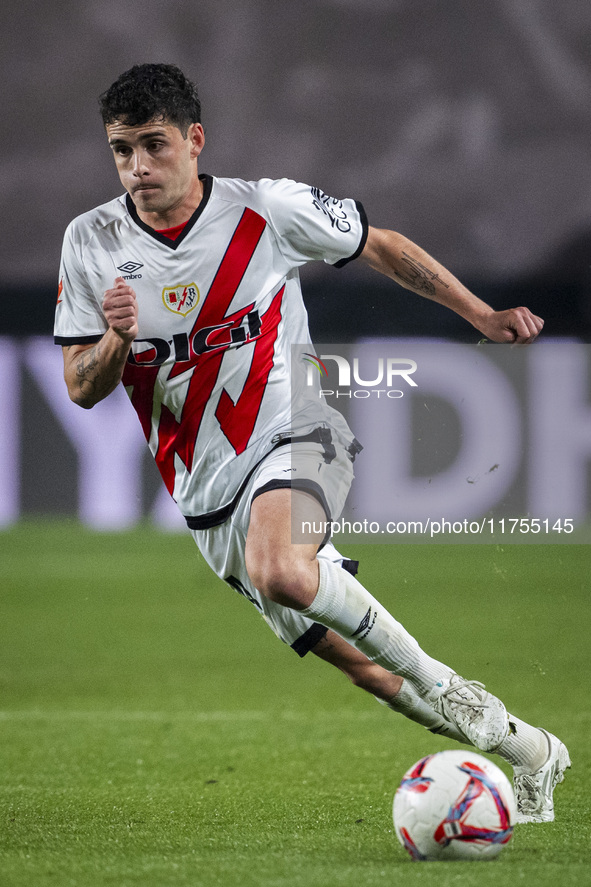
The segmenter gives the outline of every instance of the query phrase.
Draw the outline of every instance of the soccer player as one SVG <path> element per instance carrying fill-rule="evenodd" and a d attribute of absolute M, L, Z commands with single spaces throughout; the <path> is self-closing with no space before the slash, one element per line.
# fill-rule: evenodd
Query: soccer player
<path fill-rule="evenodd" d="M 179 506 L 203 556 L 218 575 L 252 602 L 278 636 L 302 656 L 310 651 L 340 669 L 356 685 L 428 729 L 500 755 L 513 766 L 520 822 L 553 820 L 553 790 L 571 761 L 559 739 L 514 717 L 481 683 L 461 678 L 453 669 L 427 655 L 408 631 L 355 579 L 355 563 L 345 560 L 324 535 L 310 536 L 297 545 L 292 540 L 292 517 L 318 525 L 339 517 L 353 476 L 352 464 L 360 447 L 342 417 L 305 384 L 305 362 L 291 357 L 293 343 L 312 350 L 297 268 L 312 259 L 340 266 L 357 259 L 415 292 L 453 309 L 493 342 L 531 343 L 544 323 L 524 307 L 497 312 L 472 294 L 449 272 L 401 234 L 369 227 L 361 204 L 351 199 L 333 199 L 318 189 L 289 180 L 248 182 L 197 173 L 204 137 L 196 88 L 176 66 L 145 64 L 130 68 L 101 97 L 102 118 L 125 194 L 75 219 L 66 230 L 62 255 L 54 341 L 63 346 L 65 378 L 71 400 L 88 409 L 124 383 L 167 488 Z M 299 394 L 292 403 L 292 381 Z"/>

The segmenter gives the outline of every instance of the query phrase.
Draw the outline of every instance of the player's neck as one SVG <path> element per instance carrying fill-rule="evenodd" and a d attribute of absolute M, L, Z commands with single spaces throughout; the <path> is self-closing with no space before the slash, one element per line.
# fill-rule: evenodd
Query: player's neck
<path fill-rule="evenodd" d="M 136 211 L 141 221 L 155 230 L 169 229 L 186 223 L 191 217 L 201 202 L 204 189 L 202 181 L 196 177 L 188 194 L 175 205 L 164 211 L 149 212 L 142 210 L 136 205 Z"/>

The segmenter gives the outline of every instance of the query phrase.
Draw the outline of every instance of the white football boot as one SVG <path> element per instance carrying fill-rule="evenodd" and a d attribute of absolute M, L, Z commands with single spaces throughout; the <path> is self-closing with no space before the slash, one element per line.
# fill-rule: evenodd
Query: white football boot
<path fill-rule="evenodd" d="M 548 740 L 549 752 L 546 762 L 537 770 L 533 773 L 527 773 L 523 767 L 514 767 L 514 788 L 517 805 L 516 823 L 550 822 L 554 820 L 554 812 L 553 791 L 557 784 L 563 782 L 565 771 L 572 766 L 567 748 L 558 738 L 544 730 L 540 730 Z"/>
<path fill-rule="evenodd" d="M 426 701 L 445 719 L 455 725 L 468 742 L 483 752 L 491 752 L 497 749 L 507 736 L 509 728 L 508 716 L 504 705 L 499 699 L 486 691 L 482 683 L 465 679 L 454 673 L 448 680 L 438 682 L 426 697 Z"/>

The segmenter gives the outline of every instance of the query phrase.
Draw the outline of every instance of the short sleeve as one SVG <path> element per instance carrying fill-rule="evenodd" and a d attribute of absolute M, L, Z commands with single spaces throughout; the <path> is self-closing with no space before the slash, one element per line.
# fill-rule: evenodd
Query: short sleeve
<path fill-rule="evenodd" d="M 358 257 L 365 245 L 368 229 L 366 214 L 360 202 L 350 198 L 343 199 L 331 197 L 319 188 L 286 179 L 276 180 L 263 180 L 259 183 L 260 197 L 264 200 L 265 214 L 277 234 L 279 248 L 290 264 L 299 265 L 312 260 L 321 260 L 339 267 Z"/>
<path fill-rule="evenodd" d="M 61 256 L 59 284 L 54 330 L 54 342 L 61 345 L 87 344 L 100 340 L 107 328 L 107 324 L 96 297 L 89 283 L 82 259 L 82 248 L 76 237 L 75 223 L 71 223 L 65 233 Z"/>

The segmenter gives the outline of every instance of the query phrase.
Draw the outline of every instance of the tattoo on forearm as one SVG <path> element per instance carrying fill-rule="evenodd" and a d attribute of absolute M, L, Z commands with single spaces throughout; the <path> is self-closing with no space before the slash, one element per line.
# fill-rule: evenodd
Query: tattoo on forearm
<path fill-rule="evenodd" d="M 116 387 L 119 381 L 119 373 L 107 374 L 100 365 L 101 355 L 101 344 L 100 342 L 80 355 L 76 363 L 75 369 L 77 382 L 79 389 L 84 396 L 100 399 L 105 396 Z"/>
<path fill-rule="evenodd" d="M 403 251 L 402 254 L 405 265 L 404 269 L 397 269 L 397 276 L 405 283 L 414 289 L 429 296 L 434 296 L 436 292 L 435 282 L 449 290 L 449 285 L 444 282 L 437 273 L 433 272 L 417 260 L 413 258 Z"/>

